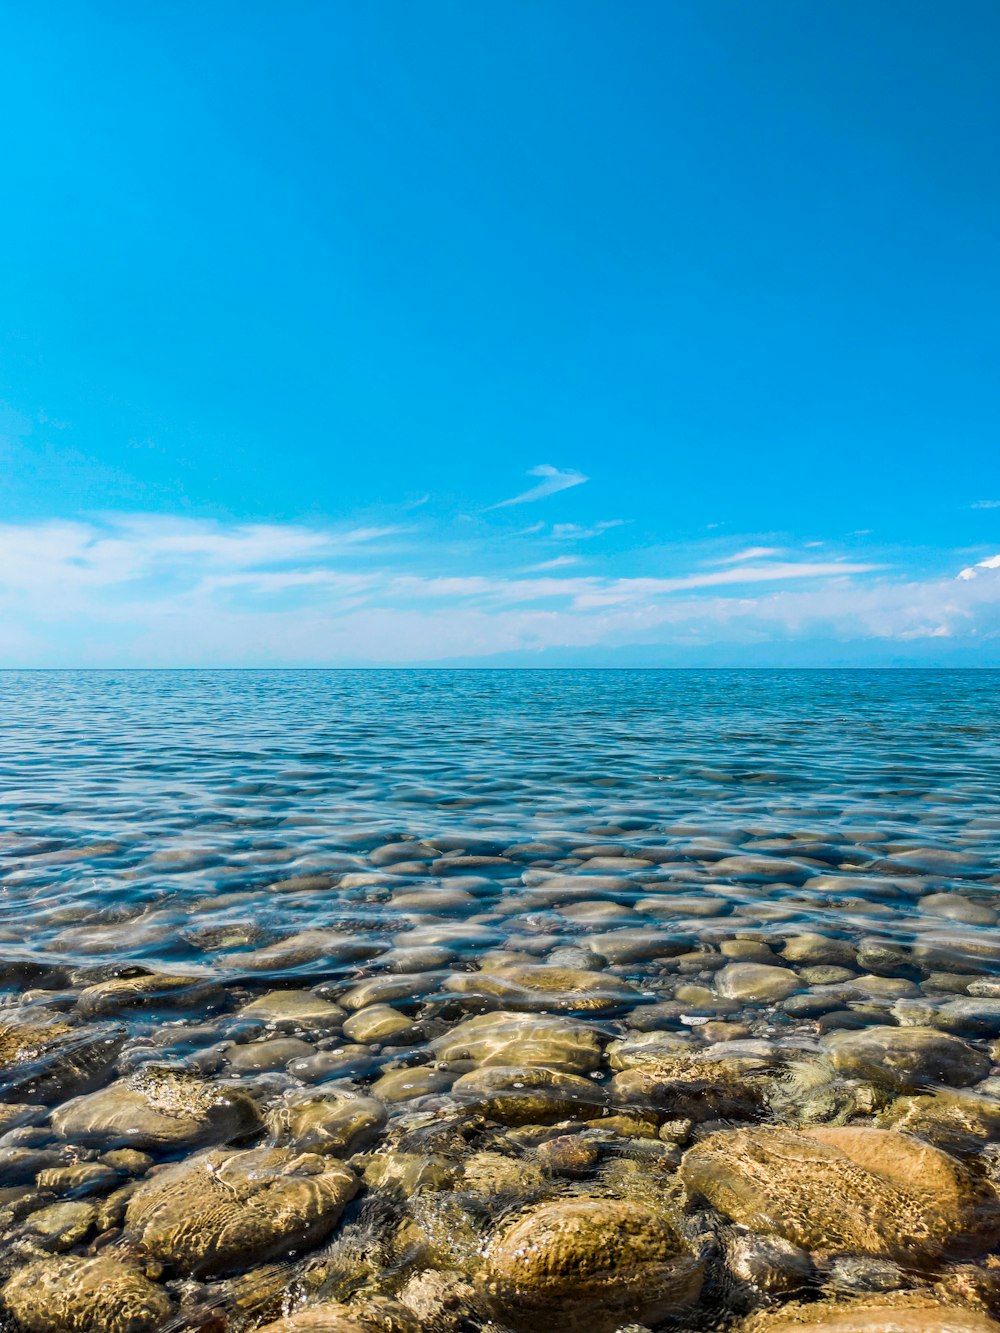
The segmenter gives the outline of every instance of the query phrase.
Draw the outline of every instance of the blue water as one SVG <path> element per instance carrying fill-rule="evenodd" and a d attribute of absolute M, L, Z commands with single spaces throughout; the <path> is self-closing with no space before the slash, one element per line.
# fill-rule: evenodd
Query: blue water
<path fill-rule="evenodd" d="M 655 1228 L 678 1225 L 706 1275 L 701 1298 L 657 1329 L 732 1330 L 746 1311 L 790 1291 L 781 1275 L 758 1291 L 705 1236 L 742 1220 L 676 1185 L 706 1135 L 789 1132 L 819 1124 L 903 1125 L 996 1179 L 996 1127 L 1000 1122 L 1000 672 L 0 672 L 0 1307 L 26 1254 L 52 1264 L 55 1315 L 29 1325 L 59 1333 L 102 1326 L 103 1307 L 73 1315 L 75 1264 L 97 1251 L 128 1262 L 163 1166 L 201 1172 L 200 1150 L 213 1146 L 254 1191 L 323 1166 L 318 1151 L 348 1158 L 357 1199 L 324 1226 L 279 1234 L 260 1274 L 258 1252 L 228 1254 L 228 1276 L 206 1282 L 178 1239 L 152 1274 L 177 1317 L 128 1325 L 148 1333 L 261 1328 L 283 1311 L 373 1290 L 393 1299 L 435 1266 L 467 1274 L 462 1321 L 428 1316 L 428 1333 L 535 1333 L 541 1325 L 483 1288 L 481 1262 L 525 1208 L 636 1199 Z M 832 1220 L 816 1241 L 808 1291 L 828 1297 L 883 1284 L 926 1292 L 925 1255 L 882 1266 L 840 1254 L 858 1212 L 849 1193 L 813 1188 Z M 108 1197 L 127 1178 L 138 1192 L 108 1216 L 89 1212 L 55 1257 L 39 1251 L 31 1229 L 66 1216 L 47 1204 Z M 281 1137 L 300 1101 L 364 1109 L 361 1140 Z M 755 1223 L 795 1240 L 800 1203 L 785 1176 L 773 1212 Z M 212 1121 L 202 1109 L 219 1095 L 247 1098 L 254 1120 Z M 214 1193 L 177 1238 L 228 1227 Z M 963 1224 L 974 1256 L 992 1244 L 987 1204 Z M 412 1193 L 366 1168 L 398 1153 Z M 570 1327 L 560 1302 L 576 1300 L 572 1264 L 551 1311 L 551 1328 Z M 633 1285 L 622 1309 L 641 1319 L 659 1307 Z M 995 1291 L 990 1272 L 969 1269 L 954 1289 Z M 610 1294 L 631 1282 L 629 1262 L 602 1278 Z M 501 1094 L 476 1092 L 482 1073 L 504 1083 Z M 860 1171 L 877 1206 L 887 1183 Z M 892 1236 L 879 1236 L 873 1253 L 896 1253 Z M 923 1123 L 910 1101 L 939 1109 Z"/>
<path fill-rule="evenodd" d="M 623 905 L 644 893 L 644 878 L 675 878 L 684 889 L 722 883 L 743 913 L 743 925 L 773 930 L 768 907 L 786 914 L 780 921 L 909 939 L 922 930 L 947 930 L 957 948 L 977 950 L 989 929 L 921 915 L 920 896 L 947 890 L 991 903 L 1000 883 L 1000 673 L 987 671 L 412 671 L 142 672 L 88 671 L 0 673 L 0 917 L 6 956 L 74 963 L 104 958 L 238 971 L 248 944 L 220 948 L 211 929 L 251 919 L 268 942 L 305 928 L 349 926 L 380 944 L 421 924 L 420 909 L 394 910 L 390 896 L 403 882 L 337 885 L 340 878 L 376 870 L 366 859 L 373 848 L 400 838 L 439 842 L 438 851 L 503 853 L 514 844 L 543 843 L 559 849 L 477 869 L 474 905 L 453 914 L 482 918 L 478 933 L 493 947 L 522 930 L 525 869 L 586 874 L 577 848 L 593 845 L 634 858 L 653 848 L 657 865 L 629 875 L 612 896 Z M 758 852 L 789 862 L 790 876 L 714 872 L 723 856 Z M 415 890 L 444 882 L 446 866 L 427 873 L 406 872 L 405 887 Z M 333 883 L 317 892 L 272 888 L 304 876 L 328 876 Z M 585 927 L 548 914 L 546 930 L 575 938 Z M 920 861 L 920 851 L 952 853 L 953 864 Z M 850 876 L 843 895 L 826 880 Z M 289 970 L 323 971 L 321 960 Z"/>

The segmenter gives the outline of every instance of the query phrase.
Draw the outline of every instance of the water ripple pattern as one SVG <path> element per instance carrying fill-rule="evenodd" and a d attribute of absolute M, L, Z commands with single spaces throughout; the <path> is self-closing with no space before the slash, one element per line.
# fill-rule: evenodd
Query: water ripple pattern
<path fill-rule="evenodd" d="M 418 897 L 461 871 L 481 881 L 464 909 L 456 898 L 448 917 L 495 915 L 494 930 L 517 931 L 536 910 L 526 865 L 586 877 L 619 856 L 612 899 L 624 907 L 669 887 L 724 896 L 752 926 L 792 922 L 908 940 L 928 931 L 973 954 L 991 953 L 1000 841 L 1000 675 L 992 672 L 302 672 L 37 672 L 0 675 L 0 852 L 3 875 L 2 926 L 8 955 L 76 962 L 100 956 L 238 970 L 247 952 L 308 927 L 380 934 L 405 929 L 421 916 Z M 400 861 L 405 873 L 364 884 L 371 850 L 395 839 L 427 843 L 436 856 Z M 919 910 L 922 899 L 958 892 L 987 910 L 934 913 Z M 672 918 L 665 900 L 654 920 L 665 928 L 685 921 L 684 909 Z M 275 966 L 274 972 L 322 969 L 318 961 Z M 391 894 L 406 885 L 406 910 L 393 909 Z M 572 937 L 585 927 L 566 919 L 556 927 Z M 533 843 L 548 854 L 503 853 Z"/>

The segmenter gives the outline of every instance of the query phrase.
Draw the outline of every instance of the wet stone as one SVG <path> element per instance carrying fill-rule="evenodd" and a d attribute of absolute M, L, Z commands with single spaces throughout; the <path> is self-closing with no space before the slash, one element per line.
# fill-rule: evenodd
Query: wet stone
<path fill-rule="evenodd" d="M 67 1102 L 54 1113 L 51 1121 L 57 1133 L 68 1142 L 102 1147 L 123 1146 L 155 1152 L 171 1152 L 235 1139 L 257 1130 L 261 1122 L 255 1104 L 244 1094 L 223 1084 L 206 1082 L 190 1075 L 149 1067 L 128 1078 L 114 1083 L 102 1090 Z"/>
<path fill-rule="evenodd" d="M 850 1302 L 818 1302 L 806 1305 L 797 1305 L 755 1315 L 739 1326 L 739 1333 L 825 1333 L 1000 1333 L 1000 1325 L 979 1310 L 936 1300 L 933 1296 L 922 1293 L 900 1293 L 899 1298 L 867 1296 Z"/>
<path fill-rule="evenodd" d="M 801 980 L 795 972 L 787 968 L 749 962 L 738 962 L 727 965 L 716 977 L 716 984 L 719 994 L 726 998 L 752 1003 L 771 1002 L 785 1000 L 796 991 L 803 988 Z"/>
<path fill-rule="evenodd" d="M 23 1232 L 27 1234 L 41 1247 L 52 1252 L 65 1251 L 80 1243 L 92 1229 L 97 1219 L 97 1209 L 91 1203 L 67 1201 L 51 1205 L 32 1213 L 23 1226 Z"/>
<path fill-rule="evenodd" d="M 444 1092 L 452 1086 L 454 1074 L 448 1071 L 424 1066 L 416 1066 L 393 1070 L 383 1074 L 371 1087 L 372 1094 L 385 1102 L 397 1102 Z"/>
<path fill-rule="evenodd" d="M 338 1003 L 345 1009 L 352 1013 L 370 1006 L 414 999 L 435 990 L 443 978 L 443 974 L 432 972 L 404 974 L 392 974 L 368 978 L 338 997 Z"/>
<path fill-rule="evenodd" d="M 110 1071 L 125 1042 L 125 1030 L 112 1024 L 99 1024 L 80 1027 L 58 1021 L 41 1026 L 24 1023 L 0 1023 L 0 1095 L 21 1102 L 61 1100 L 100 1084 Z"/>
<path fill-rule="evenodd" d="M 528 965 L 502 968 L 485 973 L 458 973 L 449 978 L 448 986 L 453 992 L 492 1000 L 505 1009 L 529 1012 L 574 1012 L 613 1015 L 628 1009 L 641 1000 L 641 993 L 634 985 L 611 974 L 583 969 Z"/>
<path fill-rule="evenodd" d="M 729 1219 L 758 1232 L 777 1235 L 807 1250 L 839 1250 L 913 1262 L 936 1257 L 943 1253 L 983 1253 L 1000 1233 L 1000 1202 L 992 1189 L 976 1181 L 955 1159 L 916 1139 L 892 1131 L 867 1128 L 814 1128 L 800 1133 L 782 1129 L 759 1127 L 717 1132 L 687 1151 L 681 1167 L 685 1186 L 693 1197 L 703 1197 Z"/>
<path fill-rule="evenodd" d="M 556 1323 L 566 1333 L 609 1333 L 631 1320 L 653 1324 L 688 1307 L 699 1297 L 704 1263 L 686 1247 L 666 1214 L 640 1204 L 612 1199 L 578 1197 L 543 1204 L 529 1211 L 500 1232 L 488 1245 L 486 1261 L 488 1292 L 501 1317 L 520 1333 L 548 1333 Z"/>
<path fill-rule="evenodd" d="M 141 1185 L 129 1201 L 126 1212 L 126 1235 L 144 1251 L 175 1271 L 199 1277 L 263 1263 L 317 1244 L 332 1232 L 359 1185 L 355 1174 L 341 1163 L 317 1155 L 289 1150 L 264 1148 L 244 1151 L 207 1153 L 171 1167 Z"/>
<path fill-rule="evenodd" d="M 230 1068 L 237 1071 L 257 1072 L 278 1070 L 286 1067 L 290 1061 L 309 1057 L 315 1053 L 315 1047 L 308 1043 L 294 1038 L 277 1038 L 233 1048 L 228 1054 L 227 1061 Z"/>
<path fill-rule="evenodd" d="M 725 1258 L 728 1269 L 740 1281 L 748 1284 L 756 1291 L 769 1295 L 784 1294 L 801 1289 L 811 1283 L 815 1277 L 812 1259 L 807 1251 L 779 1237 L 760 1235 L 750 1232 L 738 1232 L 726 1237 Z"/>
<path fill-rule="evenodd" d="M 3 1287 L 2 1300 L 27 1333 L 87 1333 L 99 1329 L 104 1333 L 150 1333 L 171 1316 L 172 1304 L 165 1291 L 148 1280 L 137 1268 L 112 1257 L 80 1258 L 73 1255 L 27 1264 Z"/>
<path fill-rule="evenodd" d="M 87 987 L 80 992 L 76 1007 L 77 1013 L 84 1018 L 112 1016 L 146 1008 L 204 1007 L 208 1003 L 221 997 L 221 988 L 218 983 L 199 975 L 175 975 L 159 973 L 150 973 L 133 977 L 112 979 Z"/>
<path fill-rule="evenodd" d="M 458 1077 L 452 1088 L 452 1096 L 466 1109 L 493 1121 L 508 1125 L 541 1124 L 572 1118 L 590 1118 L 606 1105 L 607 1098 L 600 1086 L 578 1075 L 536 1066 L 518 1067 L 489 1066 Z"/>
<path fill-rule="evenodd" d="M 321 1096 L 291 1094 L 280 1104 L 269 1112 L 266 1121 L 268 1130 L 277 1142 L 287 1144 L 302 1151 L 346 1157 L 363 1150 L 376 1140 L 386 1121 L 386 1110 L 383 1102 L 376 1097 L 337 1088 Z"/>
<path fill-rule="evenodd" d="M 340 1031 L 345 1014 L 343 1008 L 306 990 L 285 990 L 271 992 L 248 1003 L 240 1012 L 240 1018 L 247 1020 L 258 1020 L 271 1028 L 287 1032 L 302 1032 L 321 1035 Z"/>
<path fill-rule="evenodd" d="M 602 1053 L 598 1034 L 588 1025 L 568 1017 L 534 1016 L 502 1011 L 467 1019 L 430 1044 L 439 1061 L 470 1061 L 478 1065 L 498 1065 L 509 1066 L 540 1065 L 572 1073 L 587 1073 L 598 1068 Z"/>
<path fill-rule="evenodd" d="M 901 1090 L 915 1090 L 935 1083 L 953 1086 L 965 1086 L 976 1082 L 989 1072 L 989 1059 L 985 1054 L 956 1037 L 941 1033 L 932 1028 L 875 1026 L 858 1033 L 835 1034 L 826 1039 L 825 1046 L 835 1067 L 846 1074 L 875 1080 Z"/>
<path fill-rule="evenodd" d="M 342 1024 L 345 1037 L 354 1042 L 399 1045 L 411 1044 L 422 1039 L 422 1030 L 419 1025 L 398 1010 L 386 1004 L 376 1004 L 356 1011 Z"/>

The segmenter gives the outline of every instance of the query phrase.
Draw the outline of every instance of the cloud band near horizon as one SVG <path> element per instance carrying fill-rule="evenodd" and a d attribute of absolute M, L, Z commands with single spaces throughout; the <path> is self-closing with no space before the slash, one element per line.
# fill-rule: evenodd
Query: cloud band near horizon
<path fill-rule="evenodd" d="M 784 547 L 748 546 L 727 556 L 686 553 L 690 568 L 674 573 L 615 574 L 606 558 L 598 572 L 566 573 L 563 558 L 524 565 L 522 545 L 509 551 L 510 568 L 470 573 L 471 554 L 422 539 L 407 547 L 407 530 L 390 525 L 335 528 L 302 525 L 205 522 L 160 515 L 120 515 L 101 518 L 0 525 L 0 665 L 345 665 L 476 660 L 512 654 L 529 660 L 571 650 L 615 652 L 630 645 L 661 646 L 664 654 L 728 643 L 747 647 L 821 637 L 853 645 L 861 662 L 881 644 L 898 646 L 933 640 L 1000 648 L 1000 557 L 988 557 L 949 574 L 909 578 L 878 560 L 797 557 Z"/>

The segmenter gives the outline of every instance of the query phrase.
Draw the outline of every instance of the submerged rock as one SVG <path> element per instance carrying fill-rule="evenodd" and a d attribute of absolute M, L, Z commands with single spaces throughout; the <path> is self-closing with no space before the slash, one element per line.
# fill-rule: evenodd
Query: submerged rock
<path fill-rule="evenodd" d="M 961 1306 L 943 1304 L 922 1293 L 905 1293 L 897 1297 L 867 1297 L 847 1303 L 822 1302 L 790 1306 L 756 1315 L 739 1325 L 740 1333 L 799 1333 L 807 1328 L 812 1333 L 1000 1333 L 1000 1325 L 980 1311 Z"/>
<path fill-rule="evenodd" d="M 386 1122 L 386 1108 L 377 1098 L 345 1090 L 335 1090 L 321 1096 L 292 1096 L 268 1114 L 266 1124 L 277 1142 L 296 1147 L 300 1151 L 347 1156 L 362 1150 L 374 1142 Z"/>
<path fill-rule="evenodd" d="M 116 1258 L 106 1257 L 86 1258 L 63 1256 L 32 1263 L 21 1269 L 2 1289 L 3 1302 L 27 1333 L 142 1333 L 158 1328 L 170 1315 L 173 1307 L 165 1291 L 151 1282 L 136 1268 Z"/>
<path fill-rule="evenodd" d="M 49 1024 L 7 1023 L 0 1025 L 0 1097 L 21 1102 L 50 1102 L 79 1094 L 99 1085 L 107 1076 L 124 1044 L 126 1035 L 123 1028 L 109 1024 L 77 1026 L 58 1021 Z"/>
<path fill-rule="evenodd" d="M 542 1065 L 572 1073 L 587 1073 L 597 1068 L 601 1060 L 601 1048 L 597 1033 L 584 1023 L 569 1017 L 555 1016 L 530 1016 L 519 1013 L 502 1011 L 467 1019 L 430 1044 L 437 1060 L 449 1061 L 471 1060 L 474 1064 L 512 1066 Z"/>
<path fill-rule="evenodd" d="M 191 1007 L 203 1005 L 221 994 L 219 983 L 198 975 L 178 975 L 159 973 L 149 973 L 139 976 L 114 978 L 94 984 L 82 990 L 77 1000 L 76 1013 L 85 1018 L 121 1014 L 147 1007 Z"/>
<path fill-rule="evenodd" d="M 561 1013 L 584 1012 L 605 1015 L 617 1014 L 635 1005 L 641 998 L 641 992 L 630 983 L 612 974 L 582 969 L 543 965 L 523 965 L 482 972 L 453 974 L 448 983 L 450 989 L 460 994 L 481 997 L 500 1002 L 508 1009 L 529 1012 L 548 1012 Z"/>
<path fill-rule="evenodd" d="M 686 1153 L 681 1176 L 691 1196 L 701 1196 L 731 1220 L 765 1234 L 775 1234 L 810 1251 L 842 1251 L 913 1260 L 928 1259 L 943 1253 L 972 1254 L 987 1251 L 1000 1233 L 1000 1202 L 992 1189 L 974 1180 L 955 1159 L 927 1144 L 894 1131 L 865 1128 L 817 1128 L 799 1132 L 759 1127 L 714 1133 Z"/>
<path fill-rule="evenodd" d="M 611 1098 L 615 1105 L 653 1111 L 661 1117 L 699 1122 L 722 1118 L 757 1119 L 767 1107 L 764 1087 L 753 1081 L 750 1075 L 765 1064 L 761 1060 L 735 1058 L 718 1060 L 694 1053 L 679 1053 L 648 1060 L 615 1074 L 610 1085 Z"/>
<path fill-rule="evenodd" d="M 1000 1099 L 981 1095 L 972 1090 L 943 1089 L 927 1095 L 898 1098 L 880 1117 L 880 1125 L 913 1134 L 932 1142 L 946 1151 L 962 1155 L 979 1151 L 988 1143 L 1000 1141 Z"/>
<path fill-rule="evenodd" d="M 338 1162 L 312 1154 L 297 1154 L 290 1150 L 262 1148 L 239 1152 L 210 1152 L 174 1166 L 144 1183 L 130 1199 L 126 1212 L 126 1233 L 142 1250 L 177 1271 L 199 1277 L 250 1267 L 319 1243 L 331 1233 L 360 1184 L 353 1171 Z"/>
<path fill-rule="evenodd" d="M 873 1026 L 858 1032 L 835 1033 L 826 1039 L 825 1046 L 835 1067 L 844 1073 L 873 1080 L 901 1090 L 911 1090 L 937 1083 L 958 1087 L 974 1083 L 986 1076 L 990 1067 L 988 1056 L 956 1037 L 922 1026 L 903 1027 Z"/>
<path fill-rule="evenodd" d="M 153 1151 L 173 1151 L 229 1141 L 249 1134 L 261 1126 L 255 1103 L 244 1093 L 221 1084 L 208 1082 L 189 1074 L 148 1067 L 125 1079 L 119 1080 L 101 1091 L 71 1100 L 53 1114 L 52 1123 L 60 1137 L 77 1144 L 104 1146 L 118 1145 Z"/>
<path fill-rule="evenodd" d="M 370 1303 L 360 1306 L 348 1306 L 338 1302 L 331 1302 L 304 1309 L 265 1326 L 258 1333 L 419 1333 L 420 1327 L 409 1312 L 395 1304 L 391 1310 L 386 1310 L 386 1303 L 379 1302 L 376 1308 L 372 1308 Z"/>
<path fill-rule="evenodd" d="M 539 1066 L 519 1067 L 489 1066 L 459 1077 L 452 1087 L 452 1095 L 462 1106 L 496 1122 L 511 1126 L 548 1123 L 574 1117 L 590 1118 L 607 1104 L 607 1096 L 598 1085 L 581 1076 Z"/>
<path fill-rule="evenodd" d="M 743 1232 L 728 1237 L 725 1248 L 726 1264 L 732 1274 L 740 1281 L 746 1283 L 756 1291 L 769 1295 L 782 1294 L 801 1289 L 814 1280 L 815 1274 L 809 1252 L 779 1237 L 758 1235 L 752 1232 Z"/>
<path fill-rule="evenodd" d="M 728 999 L 754 1003 L 774 1002 L 784 1000 L 797 991 L 804 989 L 804 984 L 798 975 L 788 968 L 752 962 L 737 962 L 726 965 L 717 975 L 716 984 L 719 994 Z"/>
<path fill-rule="evenodd" d="M 502 1320 L 520 1333 L 549 1333 L 556 1327 L 563 1333 L 609 1333 L 631 1320 L 654 1324 L 698 1300 L 704 1262 L 688 1248 L 666 1216 L 648 1206 L 614 1199 L 578 1197 L 542 1204 L 524 1214 L 490 1243 L 485 1254 L 488 1290 Z"/>
<path fill-rule="evenodd" d="M 304 1031 L 310 1033 L 325 1034 L 339 1031 L 345 1012 L 341 1007 L 320 997 L 308 990 L 281 990 L 267 993 L 244 1006 L 239 1015 L 244 1019 L 258 1020 L 279 1031 Z"/>

